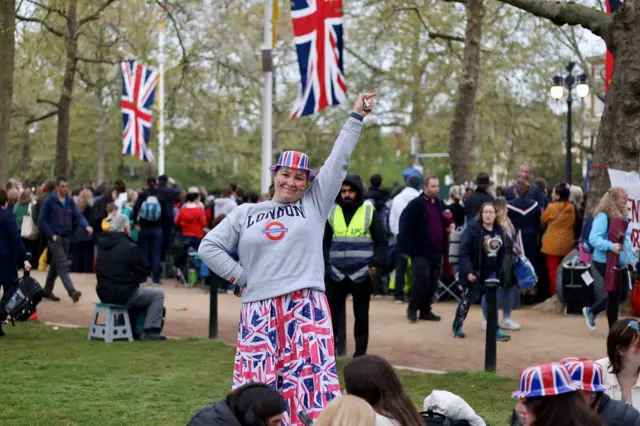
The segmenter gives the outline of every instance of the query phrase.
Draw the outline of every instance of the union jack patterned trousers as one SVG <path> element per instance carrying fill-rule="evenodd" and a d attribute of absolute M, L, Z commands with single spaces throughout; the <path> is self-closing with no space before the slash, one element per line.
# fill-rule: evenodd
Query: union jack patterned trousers
<path fill-rule="evenodd" d="M 303 424 L 296 414 L 302 410 L 315 420 L 330 401 L 340 395 L 340 387 L 337 372 L 330 312 L 324 292 L 308 289 L 304 289 L 278 297 L 261 301 L 243 303 L 238 330 L 237 347 L 232 387 L 234 390 L 247 383 L 262 382 L 281 392 L 287 403 L 288 410 L 283 419 L 283 426 Z"/>

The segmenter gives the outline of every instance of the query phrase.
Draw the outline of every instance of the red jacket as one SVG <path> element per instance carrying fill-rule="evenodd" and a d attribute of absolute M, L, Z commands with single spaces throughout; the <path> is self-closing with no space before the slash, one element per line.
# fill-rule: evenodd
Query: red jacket
<path fill-rule="evenodd" d="M 206 226 L 206 221 L 204 209 L 196 203 L 187 203 L 181 207 L 175 220 L 175 224 L 180 227 L 184 236 L 192 236 L 200 238 L 204 238 L 204 229 Z"/>

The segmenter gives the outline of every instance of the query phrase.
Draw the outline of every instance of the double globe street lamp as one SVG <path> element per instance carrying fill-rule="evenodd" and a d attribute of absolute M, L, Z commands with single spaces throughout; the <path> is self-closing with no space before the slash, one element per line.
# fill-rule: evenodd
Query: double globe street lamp
<path fill-rule="evenodd" d="M 573 90 L 575 88 L 576 95 L 581 99 L 589 96 L 589 87 L 587 83 L 587 74 L 584 72 L 574 77 L 575 62 L 569 62 L 565 69 L 567 73 L 564 77 L 557 75 L 553 78 L 554 84 L 550 92 L 552 98 L 559 101 L 565 94 L 565 89 L 567 94 L 567 104 L 568 108 L 567 117 L 566 161 L 566 181 L 570 186 L 572 183 L 572 116 Z"/>

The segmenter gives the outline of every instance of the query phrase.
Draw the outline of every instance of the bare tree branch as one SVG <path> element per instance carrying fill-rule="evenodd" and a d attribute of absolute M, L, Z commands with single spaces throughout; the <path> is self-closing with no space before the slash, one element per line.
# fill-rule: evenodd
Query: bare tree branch
<path fill-rule="evenodd" d="M 404 11 L 411 11 L 415 12 L 428 34 L 429 38 L 434 39 L 441 39 L 449 41 L 453 41 L 464 42 L 464 38 L 446 34 L 431 31 L 427 23 L 420 12 L 417 6 L 412 6 L 408 7 L 403 7 L 395 8 L 395 12 Z"/>
<path fill-rule="evenodd" d="M 56 102 L 50 100 L 37 98 L 36 102 L 39 103 L 48 104 L 53 106 L 57 108 L 60 108 L 60 105 Z"/>
<path fill-rule="evenodd" d="M 119 64 L 121 60 L 113 59 L 101 59 L 91 58 L 77 57 L 76 59 L 79 61 L 90 63 L 99 64 L 108 64 L 112 65 Z"/>
<path fill-rule="evenodd" d="M 77 25 L 78 29 L 82 27 L 84 25 L 92 21 L 98 20 L 100 18 L 100 14 L 108 7 L 117 0 L 106 0 L 95 12 L 79 20 Z"/>
<path fill-rule="evenodd" d="M 16 19 L 23 22 L 33 22 L 38 23 L 40 24 L 50 32 L 55 35 L 59 37 L 63 37 L 64 38 L 65 36 L 63 32 L 54 28 L 48 24 L 48 23 L 43 20 L 36 18 L 27 17 L 19 15 L 16 15 Z"/>
<path fill-rule="evenodd" d="M 548 19 L 555 24 L 559 26 L 566 24 L 571 25 L 580 25 L 588 30 L 604 39 L 606 45 L 611 45 L 612 39 L 611 35 L 612 17 L 604 12 L 596 9 L 570 2 L 565 3 L 558 1 L 553 2 L 542 0 L 498 0 L 500 1 L 531 13 L 536 16 Z"/>
<path fill-rule="evenodd" d="M 53 13 L 57 14 L 66 20 L 67 19 L 67 15 L 61 10 L 54 7 L 51 7 L 41 3 L 34 0 L 26 0 L 26 1 L 39 7 L 45 10 L 49 13 Z"/>
<path fill-rule="evenodd" d="M 33 118 L 26 121 L 25 120 L 25 124 L 31 124 L 37 122 L 42 121 L 58 114 L 58 113 L 57 109 L 56 111 L 52 111 L 39 117 Z"/>

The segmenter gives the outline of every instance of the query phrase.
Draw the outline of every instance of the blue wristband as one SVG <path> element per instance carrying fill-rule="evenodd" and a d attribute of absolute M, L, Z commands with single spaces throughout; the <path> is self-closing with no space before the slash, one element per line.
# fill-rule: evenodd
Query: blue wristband
<path fill-rule="evenodd" d="M 364 120 L 364 117 L 361 115 L 355 112 L 351 112 L 350 117 L 351 117 L 361 122 Z"/>

